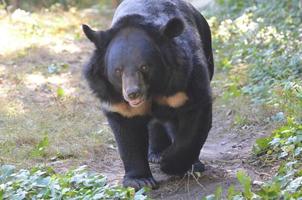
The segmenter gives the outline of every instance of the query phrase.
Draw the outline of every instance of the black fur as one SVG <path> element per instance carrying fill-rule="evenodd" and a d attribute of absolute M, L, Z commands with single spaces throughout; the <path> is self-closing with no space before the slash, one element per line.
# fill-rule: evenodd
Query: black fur
<path fill-rule="evenodd" d="M 163 171 L 169 174 L 183 174 L 195 164 L 196 168 L 203 170 L 204 166 L 198 159 L 200 151 L 208 135 L 212 121 L 212 104 L 210 84 L 214 71 L 210 29 L 205 19 L 193 6 L 181 0 L 124 0 L 118 8 L 114 16 L 111 28 L 106 31 L 93 31 L 87 25 L 83 25 L 83 30 L 87 37 L 95 44 L 96 48 L 89 62 L 85 67 L 84 74 L 91 88 L 101 101 L 108 104 L 123 103 L 128 104 L 120 87 L 122 81 L 111 72 L 122 65 L 123 71 L 130 70 L 128 74 L 139 73 L 143 78 L 139 85 L 143 85 L 146 90 L 145 98 L 152 104 L 151 111 L 142 116 L 126 117 L 109 109 L 104 109 L 105 114 L 114 133 L 125 168 L 124 186 L 134 186 L 137 190 L 143 186 L 158 187 L 149 169 L 148 159 L 153 162 L 159 162 Z M 159 104 L 155 99 L 159 97 L 169 97 L 179 92 L 186 93 L 188 99 L 184 104 L 177 107 Z M 151 68 L 146 72 L 137 72 L 139 68 L 137 63 L 146 62 Z M 145 42 L 144 46 L 131 43 L 133 34 L 139 36 L 137 42 Z M 119 64 L 111 64 L 110 59 L 118 58 Z M 139 48 L 147 48 L 153 53 L 147 53 Z M 126 48 L 112 47 L 112 43 L 117 44 Z M 120 52 L 124 52 L 126 56 L 122 56 Z"/>

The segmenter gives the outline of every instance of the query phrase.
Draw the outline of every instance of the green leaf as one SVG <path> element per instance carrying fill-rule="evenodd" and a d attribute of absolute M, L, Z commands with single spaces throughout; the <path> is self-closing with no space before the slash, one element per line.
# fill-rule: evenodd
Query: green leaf
<path fill-rule="evenodd" d="M 129 193 L 130 197 L 133 196 L 134 196 L 134 200 L 143 200 L 147 199 L 146 195 L 145 194 L 151 190 L 149 188 L 145 188 L 145 187 L 139 190 L 139 191 L 135 193 L 134 189 L 133 188 L 129 189 Z"/>
<path fill-rule="evenodd" d="M 65 70 L 69 68 L 69 65 L 65 63 L 54 63 L 52 64 L 47 67 L 48 73 L 53 74 L 58 74 Z"/>
<path fill-rule="evenodd" d="M 258 193 L 262 198 L 263 196 L 263 199 L 280 199 L 278 198 L 280 193 L 281 193 L 281 187 L 278 181 L 274 182 L 273 180 L 273 182 L 269 182 L 267 183 L 263 186 L 262 187 Z"/>
<path fill-rule="evenodd" d="M 239 171 L 237 174 L 237 178 L 239 181 L 241 185 L 242 186 L 243 186 L 244 191 L 243 193 L 245 198 L 249 199 L 252 198 L 253 194 L 251 190 L 251 179 L 250 177 L 246 175 L 246 173 L 242 171 Z"/>
<path fill-rule="evenodd" d="M 238 195 L 239 192 L 236 192 L 235 189 L 234 185 L 231 185 L 228 190 L 227 197 L 228 200 L 233 200 L 233 197 L 237 195 Z"/>
<path fill-rule="evenodd" d="M 221 200 L 222 198 L 222 187 L 220 186 L 216 188 L 215 195 L 215 200 Z"/>
<path fill-rule="evenodd" d="M 299 147 L 295 149 L 294 156 L 298 156 L 301 155 L 302 151 L 302 147 Z"/>
<path fill-rule="evenodd" d="M 270 146 L 271 138 L 260 138 L 256 140 L 256 143 L 253 147 L 253 152 L 257 155 L 261 154 L 267 151 L 267 150 Z"/>
<path fill-rule="evenodd" d="M 214 194 L 210 194 L 212 195 L 209 195 L 205 197 L 203 197 L 203 200 L 216 200 L 216 198 Z"/>
<path fill-rule="evenodd" d="M 47 135 L 45 135 L 43 139 L 39 142 L 33 150 L 31 154 L 34 157 L 45 156 L 46 152 L 45 151 L 46 149 L 49 145 L 49 139 Z"/>
<path fill-rule="evenodd" d="M 286 190 L 290 192 L 290 193 L 294 193 L 295 192 L 300 188 L 302 187 L 302 177 L 299 177 L 290 182 L 288 186 L 287 185 Z"/>
<path fill-rule="evenodd" d="M 57 97 L 59 98 L 63 98 L 61 97 L 65 96 L 65 92 L 63 88 L 59 87 L 57 89 Z"/>
<path fill-rule="evenodd" d="M 0 184 L 6 181 L 6 180 L 10 175 L 14 173 L 15 169 L 15 167 L 11 165 L 2 165 L 0 168 Z"/>
<path fill-rule="evenodd" d="M 0 189 L 0 200 L 3 200 L 4 198 L 4 190 Z"/>

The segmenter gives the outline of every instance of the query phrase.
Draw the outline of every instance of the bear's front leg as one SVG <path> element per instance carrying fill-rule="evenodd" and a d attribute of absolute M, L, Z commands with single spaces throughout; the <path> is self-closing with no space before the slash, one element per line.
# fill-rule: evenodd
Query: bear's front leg
<path fill-rule="evenodd" d="M 152 176 L 148 162 L 148 141 L 147 124 L 149 120 L 149 117 L 143 117 L 143 116 L 127 118 L 115 113 L 109 112 L 106 116 L 110 125 L 115 136 L 116 141 L 118 145 L 119 152 L 124 165 L 125 173 L 123 184 L 126 187 L 132 187 L 137 190 L 141 188 L 146 186 L 155 189 L 159 187 L 157 183 Z"/>
<path fill-rule="evenodd" d="M 171 123 L 175 128 L 173 143 L 162 155 L 161 166 L 162 171 L 168 174 L 182 175 L 192 168 L 192 165 L 197 168 L 204 169 L 203 165 L 198 159 L 200 151 L 206 140 L 209 131 L 211 127 L 212 119 L 212 107 L 211 103 L 201 105 L 201 104 L 190 106 L 188 109 L 184 108 L 177 111 L 177 119 L 171 122 Z"/>
<path fill-rule="evenodd" d="M 148 158 L 149 162 L 154 163 L 160 163 L 161 157 L 162 152 L 169 146 L 171 145 L 171 140 L 168 134 L 168 132 L 165 126 L 157 120 L 155 119 L 154 119 L 150 122 L 149 123 L 148 127 L 149 137 L 149 149 Z"/>

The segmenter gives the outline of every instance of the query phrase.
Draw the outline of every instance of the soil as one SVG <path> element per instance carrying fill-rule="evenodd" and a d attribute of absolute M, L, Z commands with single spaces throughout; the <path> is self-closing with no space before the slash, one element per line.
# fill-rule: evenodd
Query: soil
<path fill-rule="evenodd" d="M 189 173 L 183 177 L 169 177 L 160 172 L 155 166 L 155 177 L 161 184 L 161 188 L 157 191 L 151 192 L 153 199 L 201 199 L 201 198 L 214 193 L 217 187 L 221 186 L 225 193 L 231 184 L 238 186 L 238 182 L 236 178 L 236 174 L 239 170 L 244 171 L 251 176 L 254 182 L 262 182 L 266 174 L 267 173 L 257 172 L 263 169 L 258 169 L 250 162 L 252 161 L 251 150 L 256 138 L 262 135 L 258 133 L 261 133 L 265 127 L 256 125 L 246 126 L 239 128 L 232 127 L 232 116 L 227 114 L 219 105 L 215 104 L 214 109 L 213 127 L 208 138 L 206 143 L 203 148 L 200 155 L 200 159 L 206 166 L 206 171 L 197 177 L 196 175 Z"/>

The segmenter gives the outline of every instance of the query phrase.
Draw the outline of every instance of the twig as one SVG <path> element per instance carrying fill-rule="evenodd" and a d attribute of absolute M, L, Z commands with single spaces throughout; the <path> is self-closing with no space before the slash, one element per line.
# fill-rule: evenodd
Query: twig
<path fill-rule="evenodd" d="M 191 192 L 190 191 L 189 185 L 190 181 L 190 175 L 188 174 L 186 174 L 187 178 L 187 193 Z"/>
<path fill-rule="evenodd" d="M 192 175 L 198 185 L 204 190 L 207 189 L 197 180 L 199 179 L 195 176 L 194 172 Z"/>
<path fill-rule="evenodd" d="M 259 172 L 255 170 L 254 173 L 258 174 L 256 175 L 262 176 L 262 175 L 270 177 L 271 175 L 267 173 L 263 172 Z"/>
<path fill-rule="evenodd" d="M 180 188 L 180 186 L 182 182 L 183 182 L 186 177 L 187 176 L 183 176 L 182 178 L 177 184 L 175 188 L 177 188 L 173 191 L 174 193 L 177 192 Z"/>

